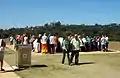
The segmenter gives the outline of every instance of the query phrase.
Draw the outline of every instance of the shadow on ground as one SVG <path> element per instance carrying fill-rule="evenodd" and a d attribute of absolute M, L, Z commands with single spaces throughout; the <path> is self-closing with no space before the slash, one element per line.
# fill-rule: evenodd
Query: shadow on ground
<path fill-rule="evenodd" d="M 32 65 L 31 67 L 33 68 L 40 67 L 49 67 L 46 65 Z"/>
<path fill-rule="evenodd" d="M 115 52 L 113 50 L 109 50 L 106 52 Z"/>
<path fill-rule="evenodd" d="M 78 65 L 84 65 L 95 64 L 97 62 L 85 62 L 81 63 L 78 63 Z M 77 64 L 72 64 L 75 65 Z"/>
<path fill-rule="evenodd" d="M 83 65 L 90 64 L 95 64 L 95 62 L 85 62 L 83 63 L 79 63 L 79 65 Z"/>
<path fill-rule="evenodd" d="M 38 68 L 49 67 L 46 65 L 34 65 L 30 66 L 29 67 L 27 66 L 21 67 L 17 69 L 12 70 L 8 70 L 4 72 L 12 72 L 25 70 L 31 68 Z"/>

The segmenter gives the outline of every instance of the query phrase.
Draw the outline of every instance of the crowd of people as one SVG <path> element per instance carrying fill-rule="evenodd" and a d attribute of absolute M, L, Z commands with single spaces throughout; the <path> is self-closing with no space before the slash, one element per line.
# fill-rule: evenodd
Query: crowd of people
<path fill-rule="evenodd" d="M 40 34 L 37 36 L 32 35 L 32 36 L 26 34 L 20 35 L 16 35 L 15 37 L 11 36 L 10 37 L 10 45 L 22 44 L 26 45 L 27 44 L 31 44 L 33 49 L 33 50 L 31 51 L 45 54 L 48 53 L 53 54 L 57 52 L 61 52 L 62 50 L 62 45 L 63 41 L 65 38 L 66 37 L 61 37 L 57 34 L 59 33 L 53 34 L 48 34 L 48 36 L 45 32 L 42 36 L 42 34 Z M 93 37 L 87 36 L 82 36 L 78 34 L 77 33 L 77 37 L 80 43 L 81 51 L 87 52 L 90 51 L 108 51 L 108 37 L 105 35 Z M 74 40 L 74 34 L 72 35 L 68 35 L 70 41 L 72 41 L 73 38 Z"/>
<path fill-rule="evenodd" d="M 78 34 L 67 35 L 64 37 L 59 36 L 58 33 L 54 34 L 49 34 L 43 33 L 45 34 L 39 34 L 38 36 L 32 35 L 31 36 L 27 34 L 19 35 L 14 36 L 16 37 L 10 36 L 10 44 L 15 46 L 17 44 L 21 44 L 25 45 L 30 44 L 32 45 L 32 52 L 37 52 L 43 54 L 54 54 L 58 52 L 63 52 L 63 55 L 62 64 L 64 64 L 64 62 L 66 54 L 67 54 L 68 62 L 69 65 L 71 65 L 74 55 L 75 57 L 75 64 L 78 64 L 79 52 L 83 52 L 96 51 L 108 51 L 108 46 L 109 42 L 108 41 L 108 37 L 105 35 L 93 37 L 80 35 Z M 71 51 L 71 55 L 69 54 Z"/>

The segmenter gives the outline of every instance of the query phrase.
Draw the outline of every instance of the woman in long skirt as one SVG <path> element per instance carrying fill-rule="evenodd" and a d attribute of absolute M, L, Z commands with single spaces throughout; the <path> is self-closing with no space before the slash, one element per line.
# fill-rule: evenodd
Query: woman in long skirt
<path fill-rule="evenodd" d="M 46 33 L 44 33 L 43 37 L 42 35 L 41 44 L 42 44 L 41 47 L 41 53 L 46 53 L 44 54 L 48 53 L 48 47 L 47 43 L 48 37 L 47 38 Z"/>

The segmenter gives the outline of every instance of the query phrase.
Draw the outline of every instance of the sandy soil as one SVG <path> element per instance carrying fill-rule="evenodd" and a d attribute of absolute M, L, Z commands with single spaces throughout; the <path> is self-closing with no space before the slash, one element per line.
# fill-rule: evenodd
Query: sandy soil
<path fill-rule="evenodd" d="M 120 42 L 110 42 L 109 45 L 109 49 L 120 50 Z"/>

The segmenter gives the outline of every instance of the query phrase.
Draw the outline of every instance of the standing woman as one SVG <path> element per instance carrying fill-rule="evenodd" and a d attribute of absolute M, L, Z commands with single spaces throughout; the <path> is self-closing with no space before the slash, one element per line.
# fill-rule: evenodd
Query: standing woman
<path fill-rule="evenodd" d="M 0 68 L 1 66 L 1 71 L 4 71 L 3 66 L 4 53 L 4 48 L 5 50 L 6 44 L 5 42 L 2 38 L 0 34 L 0 61 L 1 65 Z"/>
<path fill-rule="evenodd" d="M 39 46 L 40 50 L 40 54 L 41 53 L 41 49 L 42 43 L 41 45 L 42 34 L 39 34 L 38 37 L 38 43 L 40 43 L 40 48 Z"/>
<path fill-rule="evenodd" d="M 39 53 L 40 51 L 40 42 L 39 44 L 38 39 L 37 37 L 33 43 L 34 47 L 34 51 Z"/>
<path fill-rule="evenodd" d="M 68 63 L 69 66 L 70 64 L 70 58 L 69 54 L 70 50 L 71 46 L 70 48 L 71 44 L 70 46 L 70 41 L 68 36 L 65 36 L 67 37 L 63 39 L 62 46 L 63 53 L 62 64 L 64 64 L 65 58 L 67 53 Z"/>
<path fill-rule="evenodd" d="M 41 49 L 41 53 L 46 53 L 44 54 L 48 53 L 48 45 L 47 44 L 48 38 L 45 32 L 43 36 L 42 35 L 41 44 L 42 44 Z"/>
<path fill-rule="evenodd" d="M 26 34 L 23 38 L 23 44 L 26 44 L 24 45 L 28 44 L 28 40 L 29 42 L 28 37 Z"/>

